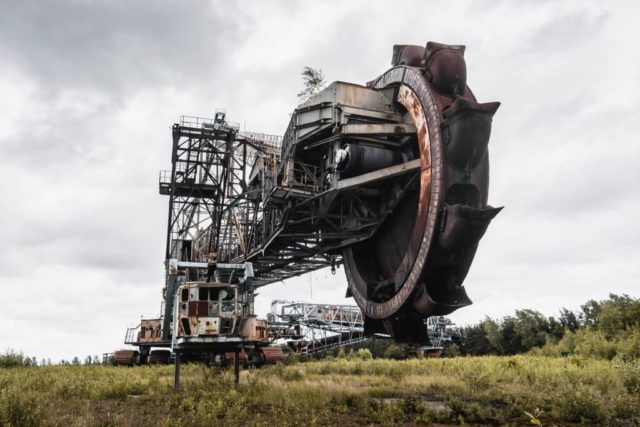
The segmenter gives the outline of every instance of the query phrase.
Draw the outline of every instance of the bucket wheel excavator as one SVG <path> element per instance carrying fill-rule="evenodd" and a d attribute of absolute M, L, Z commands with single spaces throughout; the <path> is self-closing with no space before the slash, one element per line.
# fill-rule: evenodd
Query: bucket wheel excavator
<path fill-rule="evenodd" d="M 481 238 L 500 209 L 488 205 L 489 167 L 488 145 L 493 117 L 500 103 L 479 103 L 466 82 L 465 47 L 428 42 L 426 46 L 394 45 L 391 68 L 364 85 L 336 81 L 296 108 L 283 137 L 241 131 L 219 111 L 213 120 L 183 116 L 173 127 L 172 170 L 160 173 L 160 193 L 169 196 L 164 303 L 154 336 L 145 347 L 164 345 L 180 351 L 202 347 L 236 351 L 249 345 L 259 349 L 269 338 L 251 331 L 254 295 L 260 287 L 321 268 L 344 266 L 348 287 L 347 292 L 363 311 L 365 334 L 388 333 L 398 342 L 421 344 L 427 341 L 425 318 L 448 314 L 471 303 L 463 285 Z M 211 290 L 224 285 L 233 290 L 233 299 L 217 301 L 224 292 Z M 140 345 L 139 335 L 129 341 Z"/>

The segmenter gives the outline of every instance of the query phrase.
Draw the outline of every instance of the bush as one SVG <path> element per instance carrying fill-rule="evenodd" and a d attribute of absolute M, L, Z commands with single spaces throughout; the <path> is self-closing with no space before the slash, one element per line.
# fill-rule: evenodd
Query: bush
<path fill-rule="evenodd" d="M 460 347 L 456 344 L 455 343 L 451 343 L 451 344 L 446 345 L 443 350 L 443 356 L 446 357 L 456 357 L 461 355 Z"/>
<path fill-rule="evenodd" d="M 148 391 L 144 385 L 137 382 L 130 381 L 125 379 L 125 380 L 107 383 L 106 382 L 98 386 L 95 394 L 100 398 L 125 400 L 129 396 L 138 396 Z"/>
<path fill-rule="evenodd" d="M 282 373 L 281 378 L 285 381 L 298 381 L 302 380 L 304 376 L 304 372 L 300 369 L 293 367 L 288 367 L 282 371 Z"/>
<path fill-rule="evenodd" d="M 363 349 L 359 349 L 355 354 L 356 358 L 362 360 L 370 360 L 374 357 L 373 356 L 370 350 L 365 348 Z"/>
<path fill-rule="evenodd" d="M 616 357 L 613 361 L 614 366 L 620 371 L 625 388 L 631 393 L 640 394 L 640 360 L 634 360 L 626 361 L 623 355 Z"/>
<path fill-rule="evenodd" d="M 601 359 L 611 360 L 617 357 L 622 357 L 629 361 L 640 357 L 640 328 L 629 330 L 614 339 L 608 339 L 603 332 L 593 329 L 582 329 L 575 332 L 567 332 L 559 342 L 554 344 L 550 343 L 546 345 L 542 348 L 533 350 L 531 354 L 550 356 L 554 357 L 566 354 L 573 354 Z"/>
<path fill-rule="evenodd" d="M 42 406 L 36 394 L 25 392 L 16 387 L 9 387 L 0 390 L 0 425 L 5 426 L 14 426 L 27 427 L 40 425 L 43 417 Z"/>
<path fill-rule="evenodd" d="M 579 387 L 568 386 L 563 388 L 561 393 L 557 396 L 556 406 L 559 417 L 569 422 L 582 422 L 586 421 L 596 423 L 604 420 L 604 409 L 601 397 L 594 390 L 590 390 L 584 387 Z"/>
<path fill-rule="evenodd" d="M 298 363 L 302 360 L 301 359 L 299 355 L 293 351 L 287 351 L 286 350 L 284 360 L 283 358 L 282 363 L 286 365 L 290 365 Z"/>
<path fill-rule="evenodd" d="M 391 344 L 385 351 L 383 355 L 384 358 L 391 359 L 400 359 L 404 357 L 404 353 L 403 349 L 399 346 L 395 344 Z"/>

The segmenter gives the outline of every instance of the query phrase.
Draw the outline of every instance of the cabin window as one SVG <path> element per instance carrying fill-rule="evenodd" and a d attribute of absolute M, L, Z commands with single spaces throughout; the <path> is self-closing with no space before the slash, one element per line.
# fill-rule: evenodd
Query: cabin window
<path fill-rule="evenodd" d="M 182 289 L 181 294 L 181 300 L 184 302 L 188 301 L 189 294 L 189 290 L 185 288 L 186 289 Z"/>
<path fill-rule="evenodd" d="M 221 322 L 220 329 L 220 333 L 223 334 L 228 334 L 232 332 L 232 324 L 233 326 L 231 319 L 222 319 Z"/>
<path fill-rule="evenodd" d="M 220 291 L 220 299 L 224 301 L 227 301 L 233 299 L 235 295 L 233 289 L 227 288 L 225 288 Z"/>
<path fill-rule="evenodd" d="M 202 288 L 199 288 L 199 298 L 197 298 L 201 301 L 207 301 L 209 296 L 209 288 L 204 287 L 200 287 Z"/>
<path fill-rule="evenodd" d="M 191 330 L 189 322 L 190 321 L 186 318 L 182 318 L 181 321 L 184 332 L 184 333 L 186 336 L 190 336 L 191 334 Z"/>

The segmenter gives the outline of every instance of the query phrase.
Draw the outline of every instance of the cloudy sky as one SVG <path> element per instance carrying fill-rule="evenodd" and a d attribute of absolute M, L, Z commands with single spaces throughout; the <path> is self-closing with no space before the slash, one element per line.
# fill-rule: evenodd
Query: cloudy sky
<path fill-rule="evenodd" d="M 143 316 L 157 315 L 161 296 L 167 198 L 157 195 L 158 171 L 170 166 L 170 127 L 182 114 L 211 117 L 216 108 L 226 108 L 229 119 L 256 131 L 282 135 L 301 86 L 299 74 L 304 65 L 321 68 L 328 79 L 364 83 L 388 69 L 393 43 L 424 44 L 429 40 L 467 45 L 468 81 L 480 101 L 501 101 L 491 141 L 491 202 L 507 207 L 489 227 L 465 284 L 475 304 L 451 316 L 460 324 L 477 321 L 485 315 L 500 317 L 527 306 L 551 315 L 564 306 L 575 309 L 588 298 L 604 298 L 610 291 L 640 296 L 640 185 L 640 119 L 640 56 L 637 51 L 639 3 L 531 1 L 408 2 L 404 1 L 203 1 L 111 2 L 6 0 L 0 15 L 0 274 L 0 351 L 11 348 L 39 357 L 68 358 L 112 351 L 122 346 L 125 328 Z M 342 269 L 334 276 L 325 271 L 263 288 L 257 309 L 264 315 L 273 297 L 343 303 L 346 283 Z"/>

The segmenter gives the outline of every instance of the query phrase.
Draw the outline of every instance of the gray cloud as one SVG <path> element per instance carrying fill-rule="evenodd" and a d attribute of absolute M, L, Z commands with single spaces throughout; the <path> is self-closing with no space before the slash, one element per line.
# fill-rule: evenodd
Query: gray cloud
<path fill-rule="evenodd" d="M 0 20 L 1 50 L 5 58 L 36 79 L 47 93 L 55 93 L 70 86 L 122 95 L 140 88 L 162 84 L 178 84 L 182 81 L 197 83 L 211 77 L 214 67 L 224 57 L 229 39 L 235 32 L 235 27 L 226 23 L 235 10 L 235 6 L 229 5 L 222 9 L 219 4 L 203 1 L 192 2 L 188 5 L 171 1 L 158 1 L 151 4 L 122 1 L 108 1 L 88 2 L 71 0 L 58 2 L 15 1 L 5 5 Z"/>
<path fill-rule="evenodd" d="M 570 12 L 559 11 L 559 15 L 544 23 L 540 27 L 531 37 L 530 42 L 530 48 L 539 51 L 541 55 L 547 55 L 551 52 L 560 54 L 583 44 L 592 38 L 596 37 L 606 22 L 609 13 L 601 10 L 591 11 L 589 5 L 585 5 L 584 9 Z"/>

